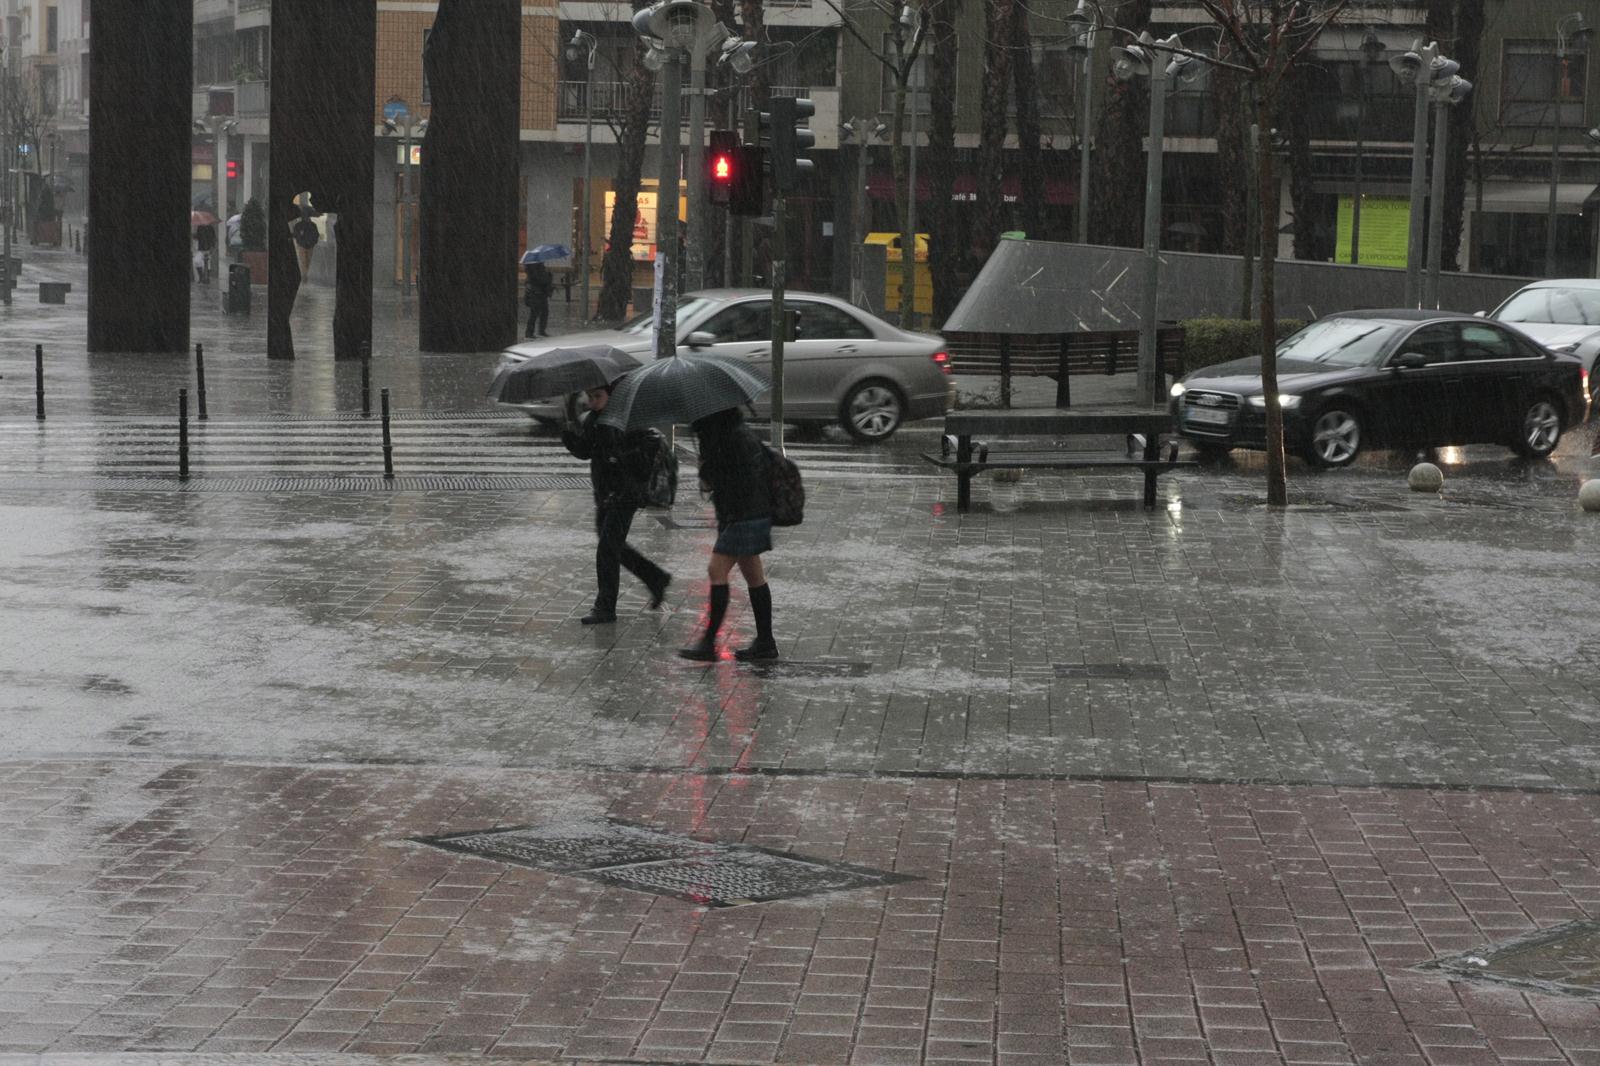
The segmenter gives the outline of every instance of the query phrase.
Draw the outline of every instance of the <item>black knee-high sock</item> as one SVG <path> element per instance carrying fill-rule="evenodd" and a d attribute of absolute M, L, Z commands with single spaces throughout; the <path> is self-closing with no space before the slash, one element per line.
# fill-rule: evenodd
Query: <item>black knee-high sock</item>
<path fill-rule="evenodd" d="M 729 602 L 730 591 L 728 585 L 724 584 L 719 585 L 713 584 L 710 588 L 709 605 L 706 629 L 702 639 L 708 642 L 714 640 L 722 624 Z"/>
<path fill-rule="evenodd" d="M 761 585 L 749 588 L 748 593 L 755 621 L 758 640 L 772 640 L 772 598 L 769 585 L 765 583 Z"/>

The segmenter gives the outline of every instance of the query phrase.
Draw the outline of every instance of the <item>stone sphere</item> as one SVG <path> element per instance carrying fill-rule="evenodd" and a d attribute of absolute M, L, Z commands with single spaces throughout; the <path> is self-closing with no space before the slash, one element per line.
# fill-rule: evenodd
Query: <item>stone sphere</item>
<path fill-rule="evenodd" d="M 1418 492 L 1438 492 L 1443 486 L 1443 473 L 1436 465 L 1426 462 L 1421 462 L 1411 468 L 1408 475 L 1408 483 L 1411 490 Z"/>
<path fill-rule="evenodd" d="M 1587 512 L 1600 512 L 1600 479 L 1591 479 L 1584 482 L 1580 487 L 1578 498 L 1581 508 Z"/>

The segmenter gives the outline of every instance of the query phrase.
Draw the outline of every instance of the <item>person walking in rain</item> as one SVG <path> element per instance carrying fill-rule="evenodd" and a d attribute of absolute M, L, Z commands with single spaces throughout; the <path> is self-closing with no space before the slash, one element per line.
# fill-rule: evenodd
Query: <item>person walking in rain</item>
<path fill-rule="evenodd" d="M 660 609 L 672 575 L 627 544 L 627 537 L 636 512 L 642 502 L 645 483 L 649 476 L 649 452 L 629 447 L 623 431 L 598 423 L 610 397 L 610 387 L 588 389 L 589 410 L 574 427 L 563 429 L 562 442 L 576 458 L 589 460 L 596 509 L 595 524 L 598 539 L 595 564 L 597 591 L 592 609 L 579 620 L 585 626 L 615 623 L 622 566 L 641 580 L 649 592 L 651 610 Z"/>
<path fill-rule="evenodd" d="M 767 456 L 763 444 L 734 407 L 706 416 L 692 423 L 699 443 L 701 492 L 709 492 L 714 508 L 718 532 L 708 566 L 710 586 L 706 627 L 698 642 L 679 651 L 681 657 L 697 661 L 714 661 L 717 657 L 716 640 L 729 604 L 731 573 L 736 566 L 745 579 L 756 628 L 755 642 L 734 652 L 740 661 L 772 660 L 779 655 L 772 633 L 772 598 L 760 555 L 771 549 L 771 501 Z"/>
<path fill-rule="evenodd" d="M 549 336 L 547 329 L 549 313 L 549 303 L 554 287 L 554 278 L 543 262 L 534 262 L 525 267 L 525 285 L 524 302 L 530 311 L 524 337 Z"/>

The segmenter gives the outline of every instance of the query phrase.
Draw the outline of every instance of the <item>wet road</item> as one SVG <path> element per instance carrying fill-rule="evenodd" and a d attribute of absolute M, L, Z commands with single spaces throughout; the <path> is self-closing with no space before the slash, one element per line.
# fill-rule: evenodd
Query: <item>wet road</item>
<path fill-rule="evenodd" d="M 194 478 L 177 485 L 172 399 L 191 363 L 75 356 L 70 320 L 7 319 L 0 388 L 0 831 L 13 845 L 0 860 L 0 1051 L 262 1055 L 450 1053 L 641 1062 L 1338 1062 L 1595 1061 L 1600 1015 L 1593 998 L 1448 979 L 1414 965 L 1600 913 L 1600 658 L 1594 518 L 1576 508 L 1577 484 L 1597 473 L 1588 429 L 1571 435 L 1553 462 L 1523 463 L 1494 448 L 1442 453 L 1444 493 L 1409 493 L 1406 457 L 1376 454 L 1333 474 L 1291 465 L 1291 507 L 1263 507 L 1259 456 L 1164 476 L 1155 512 L 1137 506 L 1137 477 L 1100 473 L 978 480 L 971 514 L 954 514 L 955 481 L 916 458 L 936 442 L 926 425 L 870 450 L 830 437 L 794 445 L 808 480 L 808 518 L 770 556 L 781 664 L 690 666 L 672 653 L 698 626 L 711 515 L 687 476 L 676 508 L 639 516 L 633 541 L 679 576 L 661 614 L 627 578 L 616 627 L 578 627 L 592 591 L 591 506 L 580 462 L 479 395 L 494 355 L 414 357 L 399 314 L 384 320 L 372 370 L 395 394 L 397 482 L 389 484 L 348 368 L 313 358 L 267 365 L 243 324 L 201 315 L 212 420 L 193 428 Z M 906 875 L 902 882 L 725 909 L 426 846 L 417 837 L 598 817 Z M 30 355 L 16 335 L 50 340 L 49 418 L 34 422 Z M 741 590 L 728 620 L 736 644 L 752 626 Z"/>

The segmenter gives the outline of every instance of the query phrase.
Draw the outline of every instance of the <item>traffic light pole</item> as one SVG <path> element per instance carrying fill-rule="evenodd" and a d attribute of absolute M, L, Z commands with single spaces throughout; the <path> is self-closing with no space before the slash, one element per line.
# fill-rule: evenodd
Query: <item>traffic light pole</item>
<path fill-rule="evenodd" d="M 660 151 L 657 220 L 657 260 L 654 357 L 659 359 L 676 355 L 676 326 L 679 194 L 679 142 L 680 54 L 678 50 L 669 50 L 662 72 L 662 114 L 659 129 Z"/>
<path fill-rule="evenodd" d="M 784 347 L 788 332 L 788 323 L 784 307 L 787 250 L 785 194 L 781 186 L 774 189 L 773 202 L 773 216 L 771 306 L 771 444 L 782 454 L 784 450 L 783 437 L 784 395 Z"/>

